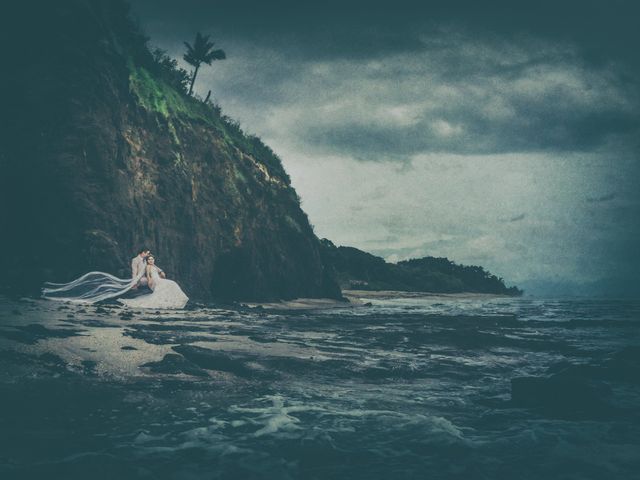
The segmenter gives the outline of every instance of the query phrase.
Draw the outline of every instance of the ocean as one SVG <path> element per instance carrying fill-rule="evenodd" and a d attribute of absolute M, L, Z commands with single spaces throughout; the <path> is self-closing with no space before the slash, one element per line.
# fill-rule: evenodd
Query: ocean
<path fill-rule="evenodd" d="M 625 479 L 640 478 L 640 300 L 561 299 L 475 295 L 400 296 L 360 293 L 360 305 L 338 307 L 322 304 L 306 309 L 195 305 L 183 311 L 126 310 L 116 305 L 83 306 L 29 299 L 0 299 L 0 478 L 125 479 Z"/>

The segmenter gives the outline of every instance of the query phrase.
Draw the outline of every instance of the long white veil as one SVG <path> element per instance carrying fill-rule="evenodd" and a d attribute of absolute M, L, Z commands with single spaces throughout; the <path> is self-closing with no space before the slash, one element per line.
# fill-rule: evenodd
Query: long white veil
<path fill-rule="evenodd" d="M 86 274 L 68 283 L 61 284 L 46 282 L 42 292 L 42 297 L 51 300 L 64 301 L 82 303 L 95 303 L 110 298 L 116 297 L 121 295 L 133 288 L 144 274 L 144 271 L 135 278 L 122 279 L 107 273 L 95 271 Z"/>

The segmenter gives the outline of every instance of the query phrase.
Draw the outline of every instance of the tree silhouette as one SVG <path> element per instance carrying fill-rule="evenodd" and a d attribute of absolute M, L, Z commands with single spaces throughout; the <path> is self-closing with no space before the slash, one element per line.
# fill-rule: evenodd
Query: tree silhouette
<path fill-rule="evenodd" d="M 210 41 L 210 35 L 203 35 L 199 32 L 197 32 L 193 45 L 187 42 L 184 42 L 187 50 L 183 57 L 186 62 L 194 67 L 193 75 L 192 75 L 188 94 L 191 95 L 193 90 L 194 83 L 199 69 L 202 63 L 209 65 L 215 60 L 222 60 L 226 58 L 225 52 L 220 49 L 214 49 L 214 42 Z"/>

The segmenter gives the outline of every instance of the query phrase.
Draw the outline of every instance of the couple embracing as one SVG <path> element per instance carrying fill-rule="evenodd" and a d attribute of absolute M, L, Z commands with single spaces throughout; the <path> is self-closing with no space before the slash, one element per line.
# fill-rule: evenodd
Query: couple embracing
<path fill-rule="evenodd" d="M 131 287 L 131 291 L 136 291 L 137 295 L 133 298 L 123 299 L 119 299 L 120 302 L 131 307 L 148 308 L 181 308 L 186 305 L 188 298 L 175 281 L 168 280 L 164 271 L 155 264 L 155 258 L 147 248 L 142 248 L 136 256 L 131 260 L 132 275 L 133 283 Z"/>
<path fill-rule="evenodd" d="M 132 258 L 132 277 L 125 279 L 119 278 L 104 272 L 90 272 L 69 283 L 62 284 L 46 283 L 41 295 L 46 299 L 86 303 L 92 303 L 115 298 L 121 303 L 129 307 L 138 308 L 183 308 L 189 299 L 175 281 L 167 279 L 164 271 L 155 264 L 155 259 L 148 248 L 142 248 L 136 257 Z"/>

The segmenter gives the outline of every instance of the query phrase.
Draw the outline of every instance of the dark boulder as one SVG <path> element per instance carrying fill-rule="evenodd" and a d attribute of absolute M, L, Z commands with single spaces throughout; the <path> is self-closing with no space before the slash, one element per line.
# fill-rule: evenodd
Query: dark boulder
<path fill-rule="evenodd" d="M 549 367 L 546 376 L 536 377 L 519 377 L 511 380 L 511 404 L 518 407 L 536 409 L 547 415 L 564 418 L 585 418 L 594 419 L 624 415 L 640 415 L 640 408 L 630 398 L 628 393 L 637 389 L 640 384 L 640 346 L 629 346 L 609 355 L 599 361 L 587 364 L 574 364 L 564 361 Z"/>
<path fill-rule="evenodd" d="M 566 418 L 598 417 L 602 415 L 609 416 L 611 412 L 610 398 L 611 390 L 605 383 L 576 376 L 568 375 L 553 375 L 549 377 L 520 377 L 512 379 L 511 383 L 512 397 L 512 402 L 514 406 L 537 409 L 548 415 Z"/>

